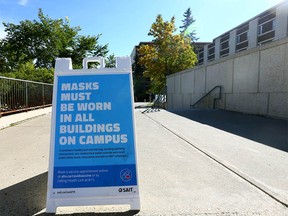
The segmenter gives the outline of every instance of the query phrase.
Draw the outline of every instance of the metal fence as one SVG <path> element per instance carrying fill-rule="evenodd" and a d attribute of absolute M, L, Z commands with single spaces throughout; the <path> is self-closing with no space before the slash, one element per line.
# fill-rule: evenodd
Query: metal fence
<path fill-rule="evenodd" d="M 43 108 L 52 105 L 53 85 L 51 84 L 22 80 L 4 77 L 0 76 L 0 116 L 16 112 L 25 111 L 38 108 Z"/>

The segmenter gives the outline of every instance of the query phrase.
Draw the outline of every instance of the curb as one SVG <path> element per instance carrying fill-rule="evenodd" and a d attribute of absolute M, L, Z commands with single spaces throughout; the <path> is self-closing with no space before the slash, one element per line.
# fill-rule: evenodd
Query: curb
<path fill-rule="evenodd" d="M 2 117 L 0 119 L 0 130 L 2 130 L 12 126 L 17 125 L 24 122 L 32 119 L 38 117 L 45 115 L 52 112 L 52 107 L 47 107 L 49 108 L 44 108 L 26 112 L 20 113 Z"/>

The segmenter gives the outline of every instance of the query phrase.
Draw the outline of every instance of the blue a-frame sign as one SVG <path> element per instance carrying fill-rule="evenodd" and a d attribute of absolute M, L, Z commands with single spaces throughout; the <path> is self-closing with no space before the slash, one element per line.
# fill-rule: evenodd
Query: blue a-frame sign
<path fill-rule="evenodd" d="M 58 206 L 112 205 L 117 204 L 129 204 L 133 210 L 140 210 L 140 205 L 138 181 L 136 145 L 132 80 L 131 62 L 129 57 L 116 58 L 116 68 L 104 68 L 103 58 L 88 58 L 83 60 L 83 69 L 73 70 L 71 59 L 61 58 L 56 60 L 54 84 L 50 152 L 46 213 L 55 213 Z M 92 61 L 100 62 L 100 68 L 94 69 L 88 69 L 87 64 Z"/>

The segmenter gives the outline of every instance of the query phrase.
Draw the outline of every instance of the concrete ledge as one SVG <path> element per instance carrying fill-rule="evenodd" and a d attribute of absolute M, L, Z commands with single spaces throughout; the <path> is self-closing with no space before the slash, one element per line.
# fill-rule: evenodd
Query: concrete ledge
<path fill-rule="evenodd" d="M 0 119 L 0 130 L 11 126 L 35 117 L 47 114 L 52 112 L 52 107 L 47 107 L 49 108 L 44 108 L 31 111 L 19 113 L 2 117 Z"/>

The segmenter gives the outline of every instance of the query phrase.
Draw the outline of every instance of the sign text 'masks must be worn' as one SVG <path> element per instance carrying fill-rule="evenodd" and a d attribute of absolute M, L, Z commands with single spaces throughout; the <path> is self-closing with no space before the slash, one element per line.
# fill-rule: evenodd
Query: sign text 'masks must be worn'
<path fill-rule="evenodd" d="M 59 145 L 76 145 L 77 142 L 82 145 L 89 144 L 106 144 L 113 143 L 117 144 L 122 143 L 127 143 L 128 141 L 127 134 L 114 134 L 121 132 L 121 127 L 120 123 L 95 124 L 95 120 L 92 113 L 88 113 L 86 112 L 99 111 L 107 111 L 112 110 L 112 102 L 90 102 L 92 93 L 99 90 L 100 88 L 99 82 L 89 82 L 87 83 L 82 82 L 78 83 L 61 83 L 61 97 L 60 112 L 66 112 L 60 115 L 60 123 L 76 123 L 74 124 L 61 124 L 59 128 L 60 128 L 60 134 L 64 136 L 59 137 Z M 87 133 L 99 133 L 96 135 L 82 135 L 77 138 L 76 136 L 69 136 L 69 134 L 84 134 Z M 80 124 L 84 122 L 87 123 L 94 123 L 92 124 Z M 98 134 L 100 133 L 105 133 L 105 135 Z M 70 102 L 77 102 L 75 103 L 68 103 Z M 106 134 L 108 133 L 114 133 L 112 134 Z M 71 112 L 73 113 L 66 113 Z"/>

